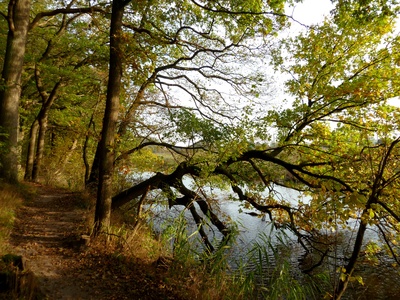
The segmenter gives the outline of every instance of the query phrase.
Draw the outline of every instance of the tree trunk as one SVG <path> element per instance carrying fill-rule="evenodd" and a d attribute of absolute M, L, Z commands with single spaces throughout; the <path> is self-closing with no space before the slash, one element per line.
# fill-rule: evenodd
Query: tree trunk
<path fill-rule="evenodd" d="M 40 76 L 40 70 L 36 64 L 35 71 L 35 75 L 36 85 L 39 93 L 42 99 L 42 106 L 40 111 L 36 119 L 39 125 L 39 133 L 37 139 L 37 144 L 36 155 L 33 163 L 32 172 L 32 179 L 34 182 L 38 182 L 41 167 L 44 153 L 45 137 L 47 129 L 48 121 L 48 115 L 49 111 L 57 97 L 60 88 L 63 82 L 60 80 L 55 84 L 52 90 L 49 95 L 45 90 Z"/>
<path fill-rule="evenodd" d="M 45 137 L 47 129 L 48 117 L 47 111 L 42 114 L 40 114 L 39 119 L 39 130 L 36 154 L 32 171 L 32 179 L 35 183 L 39 181 L 39 176 L 43 158 L 44 152 L 45 141 Z"/>
<path fill-rule="evenodd" d="M 88 188 L 92 183 L 94 187 L 98 185 L 98 147 L 96 147 L 96 151 L 92 167 L 92 169 L 90 169 L 90 167 L 87 156 L 87 151 L 89 143 L 90 137 L 90 133 L 92 125 L 94 125 L 94 117 L 100 100 L 98 100 L 96 104 L 89 122 L 88 127 L 86 134 L 85 141 L 83 147 L 83 160 L 85 167 L 85 188 Z M 96 163 L 96 174 L 94 175 L 93 171 L 93 167 Z"/>
<path fill-rule="evenodd" d="M 99 156 L 100 150 L 100 143 L 99 141 L 97 148 L 96 146 L 96 150 L 92 165 L 91 170 L 90 168 L 90 173 L 87 180 L 86 181 L 85 185 L 87 188 L 93 186 L 98 186 L 99 178 L 99 168 L 100 160 Z"/>
<path fill-rule="evenodd" d="M 28 146 L 26 163 L 25 170 L 24 180 L 28 181 L 32 180 L 32 175 L 33 167 L 35 156 L 35 151 L 37 138 L 37 134 L 39 127 L 39 123 L 37 119 L 35 119 L 31 126 L 29 138 L 29 142 Z"/>
<path fill-rule="evenodd" d="M 112 6 L 112 10 L 110 32 L 110 55 L 109 78 L 107 90 L 106 106 L 103 121 L 103 125 L 99 149 L 99 181 L 95 215 L 95 219 L 94 236 L 98 235 L 102 229 L 108 227 L 110 224 L 112 198 L 112 179 L 114 168 L 115 148 L 115 137 L 119 111 L 119 106 L 122 75 L 122 68 L 123 60 L 121 50 L 121 45 L 122 23 L 125 5 L 130 1 L 114 0 Z"/>
<path fill-rule="evenodd" d="M 367 227 L 367 225 L 366 221 L 361 221 L 354 246 L 352 255 L 349 260 L 348 264 L 345 266 L 346 272 L 346 276 L 345 280 L 339 280 L 339 283 L 336 289 L 333 299 L 338 300 L 342 299 L 343 295 L 346 290 L 351 277 L 352 276 L 355 269 L 356 263 L 358 259 L 361 249 L 365 232 Z M 363 211 L 363 215 L 366 214 L 367 210 Z"/>
<path fill-rule="evenodd" d="M 89 142 L 89 133 L 87 133 L 85 139 L 82 150 L 82 155 L 83 161 L 85 168 L 85 175 L 84 180 L 85 184 L 85 188 L 87 188 L 89 183 L 90 173 L 90 165 L 88 161 L 87 155 L 87 151 Z"/>
<path fill-rule="evenodd" d="M 26 44 L 27 33 L 29 26 L 30 0 L 9 0 L 7 20 L 9 27 L 7 39 L 7 43 L 2 75 L 2 83 L 4 86 L 0 93 L 0 124 L 1 132 L 5 134 L 0 136 L 0 145 L 2 148 L 0 152 L 0 177 L 10 182 L 18 182 L 18 134 L 19 114 L 18 110 L 19 106 L 21 91 L 21 77 L 23 66 Z"/>

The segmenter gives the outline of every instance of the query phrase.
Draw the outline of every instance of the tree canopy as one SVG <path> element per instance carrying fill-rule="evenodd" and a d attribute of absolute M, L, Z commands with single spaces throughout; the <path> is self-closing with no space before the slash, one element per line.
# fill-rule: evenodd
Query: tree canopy
<path fill-rule="evenodd" d="M 397 200 L 400 181 L 399 157 L 400 153 L 400 108 L 388 103 L 400 102 L 399 75 L 400 48 L 396 20 L 397 5 L 395 1 L 332 1 L 336 7 L 325 20 L 288 37 L 279 34 L 290 25 L 291 16 L 285 16 L 285 8 L 291 1 L 198 1 L 193 0 L 161 1 L 131 1 L 115 0 L 110 3 L 94 1 L 34 1 L 20 0 L 1 5 L 0 44 L 2 71 L 0 160 L 3 178 L 15 180 L 17 161 L 24 161 L 25 180 L 39 181 L 52 178 L 72 185 L 97 187 L 96 225 L 98 233 L 110 224 L 110 212 L 132 202 L 155 201 L 148 191 L 159 190 L 170 207 L 180 205 L 189 210 L 209 253 L 219 246 L 213 244 L 203 227 L 210 222 L 228 241 L 231 230 L 219 215 L 215 199 L 203 187 L 208 186 L 229 189 L 238 200 L 268 216 L 271 224 L 291 231 L 314 262 L 304 271 L 310 273 L 324 260 L 328 261 L 337 245 L 322 238 L 346 230 L 355 232 L 356 239 L 347 241 L 351 248 L 343 262 L 336 261 L 338 284 L 329 291 L 332 298 L 340 299 L 350 281 L 356 278 L 355 267 L 362 251 L 372 259 L 365 233 L 371 230 L 377 231 L 380 241 L 374 249 L 382 250 L 398 264 L 400 207 Z M 297 190 L 309 199 L 283 199 L 278 196 L 277 186 Z M 127 179 L 128 186 L 121 184 L 123 177 L 150 171 L 150 177 L 137 183 Z M 12 74 L 9 63 L 20 64 L 20 74 Z M 196 188 L 185 185 L 184 179 L 188 176 L 194 180 Z M 27 50 L 23 52 L 12 43 L 23 43 Z M 13 109 L 7 110 L 6 102 L 13 104 Z M 7 164 L 10 154 L 14 160 Z"/>

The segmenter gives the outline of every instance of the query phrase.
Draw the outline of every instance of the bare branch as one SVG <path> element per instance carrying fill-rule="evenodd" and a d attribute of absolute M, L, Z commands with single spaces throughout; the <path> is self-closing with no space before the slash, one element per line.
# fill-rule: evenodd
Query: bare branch
<path fill-rule="evenodd" d="M 376 202 L 376 203 L 382 206 L 397 222 L 400 222 L 400 216 L 395 213 L 387 204 L 379 200 L 377 201 Z"/>
<path fill-rule="evenodd" d="M 386 234 L 383 229 L 378 223 L 377 225 L 376 225 L 381 233 L 384 240 L 389 249 L 390 252 L 393 258 L 396 262 L 399 266 L 400 265 L 400 261 L 392 246 L 392 244 L 388 238 L 387 238 Z"/>
<path fill-rule="evenodd" d="M 6 18 L 8 22 L 9 28 L 10 31 L 13 32 L 15 31 L 14 16 L 14 8 L 16 4 L 16 0 L 11 0 L 9 1 L 8 10 L 8 17 Z"/>
<path fill-rule="evenodd" d="M 171 144 L 159 142 L 149 141 L 150 142 L 145 142 L 136 147 L 131 149 L 124 152 L 116 158 L 116 162 L 120 160 L 126 159 L 129 155 L 142 149 L 149 146 L 158 146 L 170 149 L 171 150 L 180 155 L 188 157 L 187 156 L 187 154 L 182 152 L 181 150 L 193 150 L 197 149 L 198 150 L 203 149 L 201 150 L 206 150 L 206 149 L 200 146 L 185 147 L 183 146 L 176 146 Z"/>
<path fill-rule="evenodd" d="M 41 12 L 37 14 L 30 24 L 29 29 L 30 30 L 31 30 L 37 26 L 40 20 L 46 17 L 49 17 L 54 16 L 60 14 L 81 14 L 98 12 L 101 13 L 106 13 L 103 8 L 102 8 L 94 6 L 93 7 L 79 8 L 64 8 L 56 9 L 51 11 Z"/>

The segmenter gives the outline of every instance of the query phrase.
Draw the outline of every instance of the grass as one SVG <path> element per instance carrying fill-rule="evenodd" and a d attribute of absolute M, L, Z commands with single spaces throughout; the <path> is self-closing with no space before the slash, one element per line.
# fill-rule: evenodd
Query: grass
<path fill-rule="evenodd" d="M 250 299 L 254 288 L 253 279 L 243 274 L 233 276 L 226 271 L 226 247 L 208 256 L 189 249 L 194 238 L 193 233 L 186 232 L 184 217 L 176 219 L 174 224 L 170 224 L 161 235 L 155 235 L 149 226 L 143 223 L 138 227 L 129 226 L 119 214 L 124 214 L 120 210 L 113 214 L 113 225 L 102 236 L 92 243 L 92 248 L 97 243 L 107 246 L 107 251 L 111 251 L 114 258 L 118 258 L 121 262 L 134 260 L 137 268 L 143 268 L 142 272 L 154 277 L 154 270 L 164 283 L 170 287 L 177 293 L 178 299 L 208 300 L 243 299 Z"/>
<path fill-rule="evenodd" d="M 12 231 L 13 226 L 16 214 L 16 210 L 23 204 L 24 199 L 28 199 L 32 196 L 33 192 L 29 186 L 21 185 L 12 185 L 0 182 L 0 257 L 6 254 L 10 251 L 9 242 L 9 238 Z"/>
<path fill-rule="evenodd" d="M 29 186 L 20 184 L 18 185 L 12 185 L 0 182 L 0 272 L 2 277 L 6 276 L 9 283 L 10 289 L 9 291 L 3 291 L 0 294 L 0 299 L 34 299 L 34 293 L 38 293 L 36 280 L 30 271 L 20 271 L 18 267 L 13 267 L 10 262 L 20 258 L 21 256 L 13 255 L 9 240 L 12 231 L 18 208 L 22 205 L 25 200 L 29 200 L 34 194 L 34 190 Z"/>
<path fill-rule="evenodd" d="M 113 225 L 98 239 L 91 242 L 90 248 L 94 248 L 93 253 L 104 253 L 105 261 L 111 261 L 110 265 L 117 269 L 116 274 L 134 268 L 138 274 L 142 274 L 141 278 L 152 278 L 151 282 L 164 285 L 176 294 L 178 299 L 208 300 L 253 299 L 261 298 L 266 299 L 303 299 L 316 298 L 314 285 L 294 278 L 287 260 L 283 258 L 285 240 L 282 236 L 281 249 L 276 249 L 276 245 L 272 242 L 268 233 L 262 237 L 259 245 L 247 254 L 254 257 L 259 268 L 252 273 L 240 268 L 232 272 L 227 272 L 227 259 L 226 254 L 229 250 L 230 245 L 226 245 L 214 254 L 206 255 L 193 251 L 190 246 L 195 238 L 192 232 L 186 232 L 186 226 L 184 218 L 178 218 L 177 223 L 171 224 L 165 229 L 164 234 L 156 235 L 146 223 L 142 223 L 138 226 L 132 226 L 132 219 L 127 219 L 127 213 L 119 210 L 113 213 Z M 33 194 L 32 189 L 27 186 L 14 186 L 0 183 L 0 257 L 10 252 L 8 242 L 15 218 L 16 211 L 25 199 L 29 199 Z M 89 195 L 82 193 L 81 208 L 87 209 L 89 214 L 93 216 L 93 200 Z M 260 290 L 260 276 L 265 275 L 266 270 L 263 265 L 270 265 L 271 251 L 275 259 L 276 265 L 273 270 L 269 269 L 268 280 L 262 280 Z"/>

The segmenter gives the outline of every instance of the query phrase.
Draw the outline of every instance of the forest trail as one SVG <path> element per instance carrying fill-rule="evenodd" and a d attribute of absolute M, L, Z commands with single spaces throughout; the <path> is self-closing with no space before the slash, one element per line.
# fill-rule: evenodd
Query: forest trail
<path fill-rule="evenodd" d="M 75 194 L 64 190 L 42 187 L 37 189 L 39 193 L 33 200 L 28 200 L 18 212 L 11 241 L 17 254 L 22 255 L 26 261 L 26 267 L 33 272 L 38 280 L 42 293 L 49 299 L 90 299 L 94 292 L 90 286 L 85 283 L 87 274 L 76 268 L 79 261 L 79 252 L 80 235 L 85 231 L 85 211 L 79 208 Z"/>
<path fill-rule="evenodd" d="M 26 261 L 26 268 L 32 271 L 38 282 L 39 288 L 45 299 L 135 299 L 181 299 L 175 295 L 172 287 L 162 284 L 162 279 L 153 265 L 130 259 L 124 259 L 106 251 L 104 247 L 93 246 L 86 247 L 82 235 L 87 233 L 87 211 L 83 207 L 79 195 L 69 191 L 42 186 L 38 188 L 38 195 L 31 200 L 27 200 L 18 212 L 11 238 L 11 243 L 16 254 L 23 256 Z"/>

